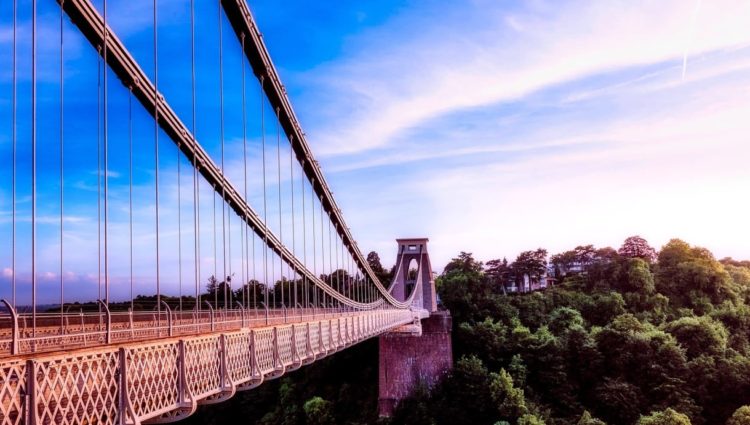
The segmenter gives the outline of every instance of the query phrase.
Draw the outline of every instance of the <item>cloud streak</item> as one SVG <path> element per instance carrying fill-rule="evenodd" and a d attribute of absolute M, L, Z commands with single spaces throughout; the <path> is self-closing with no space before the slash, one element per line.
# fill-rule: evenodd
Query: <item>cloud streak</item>
<path fill-rule="evenodd" d="M 560 7 L 542 2 L 542 6 L 512 11 L 503 10 L 500 4 L 481 2 L 470 5 L 456 17 L 446 10 L 441 16 L 434 10 L 418 8 L 386 25 L 362 36 L 357 42 L 357 53 L 313 70 L 305 77 L 320 87 L 309 95 L 323 111 L 323 126 L 313 126 L 310 131 L 321 155 L 344 155 L 391 145 L 401 133 L 421 123 L 459 110 L 516 100 L 542 89 L 613 69 L 681 59 L 691 28 L 685 23 L 690 21 L 693 10 L 680 1 L 654 2 L 636 1 L 597 3 L 572 2 Z M 750 4 L 738 1 L 718 1 L 702 7 L 700 27 L 696 26 L 692 52 L 697 54 L 749 43 L 750 35 L 745 29 L 750 13 Z M 416 14 L 437 15 L 436 21 L 413 19 Z M 404 30 L 408 24 L 418 28 L 411 31 Z M 332 97 L 336 94 L 336 101 L 324 102 Z"/>

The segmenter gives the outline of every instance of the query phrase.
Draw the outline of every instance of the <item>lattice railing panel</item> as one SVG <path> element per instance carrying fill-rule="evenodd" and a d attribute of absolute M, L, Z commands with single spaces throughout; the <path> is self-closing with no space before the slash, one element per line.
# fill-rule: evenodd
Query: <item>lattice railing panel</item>
<path fill-rule="evenodd" d="M 252 350 L 249 332 L 237 332 L 239 333 L 227 334 L 225 337 L 225 349 L 226 363 L 229 376 L 233 382 L 244 382 L 250 379 L 253 374 L 253 361 Z"/>
<path fill-rule="evenodd" d="M 294 363 L 294 358 L 292 349 L 293 345 L 292 336 L 292 326 L 282 326 L 277 328 L 277 340 L 276 340 L 278 356 L 283 365 L 288 366 Z"/>
<path fill-rule="evenodd" d="M 35 363 L 35 411 L 37 416 L 36 423 L 65 425 L 70 424 L 116 423 L 119 413 L 119 387 L 117 378 L 119 370 L 119 354 L 118 350 L 109 350 Z"/>
<path fill-rule="evenodd" d="M 255 350 L 259 368 L 262 373 L 265 374 L 272 372 L 275 368 L 274 339 L 273 329 L 263 329 L 255 331 Z"/>
<path fill-rule="evenodd" d="M 322 345 L 321 349 L 324 351 L 330 351 L 331 347 L 330 338 L 330 326 L 329 328 L 330 323 L 329 321 L 321 322 L 321 333 Z"/>
<path fill-rule="evenodd" d="M 306 360 L 308 356 L 307 355 L 307 345 L 308 333 L 307 331 L 308 327 L 304 324 L 294 325 L 295 333 L 295 348 L 297 356 L 300 360 Z"/>
<path fill-rule="evenodd" d="M 333 320 L 329 320 L 328 325 L 330 330 L 331 348 L 334 349 L 338 348 L 340 345 L 340 332 L 339 327 L 340 323 L 340 319 Z"/>
<path fill-rule="evenodd" d="M 23 423 L 23 414 L 25 405 L 26 381 L 26 362 L 22 360 L 15 360 L 3 363 L 0 369 L 0 425 L 19 425 Z"/>
<path fill-rule="evenodd" d="M 204 395 L 214 393 L 220 390 L 221 380 L 221 367 L 220 338 L 217 334 L 206 337 L 188 339 L 184 341 L 185 363 L 185 378 L 193 396 L 199 398 Z"/>
<path fill-rule="evenodd" d="M 176 408 L 179 402 L 178 383 L 179 378 L 178 361 L 178 345 L 176 341 L 131 348 L 127 350 L 127 365 L 128 399 L 137 417 L 147 417 L 152 415 L 156 412 L 167 411 L 171 408 Z"/>
<path fill-rule="evenodd" d="M 310 344 L 312 352 L 316 355 L 320 353 L 320 331 L 318 322 L 310 325 Z"/>

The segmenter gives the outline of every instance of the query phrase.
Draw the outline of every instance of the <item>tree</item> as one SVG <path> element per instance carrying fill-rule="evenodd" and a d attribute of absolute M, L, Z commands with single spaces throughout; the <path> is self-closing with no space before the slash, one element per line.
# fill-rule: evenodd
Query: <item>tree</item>
<path fill-rule="evenodd" d="M 692 425 L 689 417 L 670 408 L 665 409 L 667 410 L 657 412 L 653 412 L 647 416 L 642 416 L 635 425 Z"/>
<path fill-rule="evenodd" d="M 639 389 L 635 386 L 629 383 L 619 379 L 615 379 L 605 378 L 603 383 L 596 388 L 595 397 L 598 416 L 602 417 L 608 422 L 620 424 L 630 424 L 638 418 L 642 401 L 642 395 Z"/>
<path fill-rule="evenodd" d="M 651 247 L 645 239 L 639 236 L 631 236 L 626 239 L 618 252 L 621 256 L 629 258 L 641 258 L 650 263 L 654 262 L 656 258 L 656 253 L 655 249 Z"/>
<path fill-rule="evenodd" d="M 750 425 L 750 406 L 746 405 L 737 409 L 728 420 L 725 425 Z"/>
<path fill-rule="evenodd" d="M 377 252 L 371 251 L 367 256 L 367 261 L 370 267 L 378 278 L 384 285 L 388 285 L 392 279 L 392 272 L 387 271 L 382 265 L 380 258 Z"/>
<path fill-rule="evenodd" d="M 592 417 L 592 415 L 586 410 L 585 410 L 576 425 L 606 425 L 606 423 L 599 419 Z"/>
<path fill-rule="evenodd" d="M 726 300 L 732 301 L 736 299 L 738 289 L 721 263 L 717 261 L 709 251 L 700 247 L 692 247 L 685 242 L 678 239 L 673 239 L 663 247 L 659 254 L 659 258 L 656 276 L 656 289 L 669 297 L 677 306 L 691 308 L 699 314 L 709 312 L 712 308 L 710 304 L 719 304 Z"/>
<path fill-rule="evenodd" d="M 650 294 L 654 292 L 655 288 L 654 279 L 647 262 L 643 259 L 639 257 L 629 258 L 626 263 L 624 277 L 622 284 L 624 291 L 637 292 L 645 294 Z"/>
<path fill-rule="evenodd" d="M 523 283 L 524 276 L 527 275 L 531 281 L 538 281 L 546 275 L 546 271 L 547 261 L 546 263 L 547 251 L 544 249 L 540 248 L 534 251 L 525 251 L 519 254 L 514 262 L 510 266 L 516 280 L 519 285 Z"/>
<path fill-rule="evenodd" d="M 559 278 L 568 275 L 575 268 L 577 261 L 576 251 L 572 250 L 570 251 L 565 251 L 565 252 L 553 255 L 550 259 L 550 263 L 554 266 L 555 273 L 555 277 Z"/>
<path fill-rule="evenodd" d="M 537 416 L 532 414 L 524 414 L 518 421 L 518 425 L 545 425 L 545 422 Z"/>
<path fill-rule="evenodd" d="M 306 421 L 307 425 L 330 425 L 335 424 L 331 403 L 329 401 L 325 400 L 318 396 L 316 396 L 304 402 L 303 409 L 305 413 Z"/>
<path fill-rule="evenodd" d="M 506 294 L 506 285 L 512 281 L 512 271 L 506 258 L 501 260 L 497 259 L 491 260 L 487 262 L 486 273 L 487 276 L 495 287 L 499 287 L 502 293 Z"/>
<path fill-rule="evenodd" d="M 563 277 L 571 273 L 584 272 L 588 271 L 589 266 L 593 263 L 596 258 L 597 251 L 593 245 L 586 245 L 584 246 L 578 246 L 572 250 L 557 254 L 551 257 L 550 261 L 555 267 L 556 277 Z"/>
<path fill-rule="evenodd" d="M 552 333 L 556 335 L 561 335 L 566 333 L 571 329 L 575 327 L 582 327 L 584 322 L 579 311 L 568 307 L 559 307 L 550 314 L 550 319 L 549 328 Z"/>
<path fill-rule="evenodd" d="M 714 355 L 723 354 L 727 347 L 728 335 L 726 330 L 722 324 L 707 316 L 700 317 L 683 317 L 675 321 L 668 323 L 664 328 L 668 333 L 672 334 L 686 351 L 689 358 L 693 358 L 703 354 Z"/>
<path fill-rule="evenodd" d="M 482 263 L 477 261 L 473 258 L 472 253 L 469 253 L 462 251 L 458 257 L 452 259 L 445 267 L 443 273 L 444 275 L 454 271 L 459 271 L 465 273 L 482 273 Z"/>
<path fill-rule="evenodd" d="M 502 368 L 498 374 L 492 373 L 490 379 L 490 394 L 493 401 L 497 407 L 501 417 L 504 419 L 515 420 L 528 412 L 524 396 L 523 390 L 514 387 L 512 376 Z"/>

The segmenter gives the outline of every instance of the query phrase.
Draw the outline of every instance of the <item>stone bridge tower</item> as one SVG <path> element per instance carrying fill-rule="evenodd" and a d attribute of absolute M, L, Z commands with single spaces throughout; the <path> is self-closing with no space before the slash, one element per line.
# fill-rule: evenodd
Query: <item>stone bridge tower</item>
<path fill-rule="evenodd" d="M 421 291 L 415 294 L 414 304 L 422 307 L 431 314 L 428 318 L 421 320 L 420 326 L 410 326 L 379 336 L 379 416 L 390 416 L 400 401 L 409 396 L 418 385 L 423 384 L 431 388 L 452 368 L 451 317 L 448 311 L 438 311 L 436 290 L 427 247 L 428 238 L 411 238 L 409 239 L 397 239 L 398 250 L 392 294 L 397 299 L 402 301 L 408 299 L 417 284 L 422 283 Z M 409 266 L 416 262 L 416 271 Z"/>
<path fill-rule="evenodd" d="M 398 252 L 395 270 L 397 274 L 394 278 L 393 296 L 399 301 L 403 301 L 407 299 L 417 282 L 423 282 L 421 290 L 415 297 L 419 298 L 424 309 L 431 313 L 437 311 L 437 302 L 436 297 L 435 284 L 427 247 L 428 238 L 412 238 L 410 239 L 397 239 L 398 248 Z M 416 265 L 416 270 L 411 268 L 412 260 Z"/>

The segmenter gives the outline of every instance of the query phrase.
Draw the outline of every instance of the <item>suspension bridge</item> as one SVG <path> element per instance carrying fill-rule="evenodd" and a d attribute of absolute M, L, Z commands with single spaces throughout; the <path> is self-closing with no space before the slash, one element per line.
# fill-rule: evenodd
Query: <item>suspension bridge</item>
<path fill-rule="evenodd" d="M 4 123 L 0 141 L 0 255 L 2 308 L 0 312 L 0 424 L 128 424 L 173 422 L 193 414 L 199 405 L 216 403 L 367 339 L 381 335 L 381 409 L 387 414 L 419 379 L 432 379 L 450 366 L 450 321 L 438 310 L 426 239 L 398 239 L 394 280 L 382 283 L 356 244 L 302 130 L 245 0 L 107 2 L 103 0 L 15 0 L 2 2 L 0 28 L 4 36 L 0 82 Z M 404 356 L 419 357 L 420 341 L 429 341 L 433 358 L 421 365 L 405 365 Z"/>

